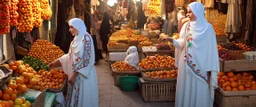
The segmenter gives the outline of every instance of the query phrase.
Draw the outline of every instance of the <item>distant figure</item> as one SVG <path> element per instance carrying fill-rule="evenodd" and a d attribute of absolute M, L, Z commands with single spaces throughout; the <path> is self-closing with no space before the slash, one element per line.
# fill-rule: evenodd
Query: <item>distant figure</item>
<path fill-rule="evenodd" d="M 105 59 L 107 62 L 108 58 L 108 50 L 107 45 L 109 40 L 110 28 L 109 16 L 107 12 L 105 12 L 103 18 L 100 28 L 99 35 L 100 33 L 100 38 L 102 42 L 102 47 L 104 52 L 105 50 L 106 55 Z"/>
<path fill-rule="evenodd" d="M 147 16 L 146 18 L 144 11 L 142 9 L 142 2 L 141 1 L 137 2 L 138 13 L 137 11 L 138 15 L 137 28 L 140 29 L 144 28 L 144 24 L 145 24 L 147 20 Z"/>
<path fill-rule="evenodd" d="M 185 17 L 185 13 L 184 10 L 179 10 L 177 15 L 178 25 L 178 31 L 179 33 L 182 27 L 182 21 Z"/>

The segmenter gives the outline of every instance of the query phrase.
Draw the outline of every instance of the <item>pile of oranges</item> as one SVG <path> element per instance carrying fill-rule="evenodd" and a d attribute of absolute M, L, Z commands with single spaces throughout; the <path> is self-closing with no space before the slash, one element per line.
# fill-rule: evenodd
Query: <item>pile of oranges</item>
<path fill-rule="evenodd" d="M 144 60 L 143 58 L 139 64 L 139 67 L 143 69 L 153 69 L 164 68 L 168 68 L 175 67 L 174 65 L 175 59 L 171 57 L 166 55 L 162 56 L 156 54 L 153 56 L 147 56 Z"/>
<path fill-rule="evenodd" d="M 252 90 L 256 90 L 256 81 L 255 81 L 253 76 L 249 73 L 246 72 L 234 74 L 234 73 L 230 71 L 231 72 L 223 73 L 225 72 L 220 72 L 218 75 L 218 85 L 225 91 L 235 91 Z"/>
<path fill-rule="evenodd" d="M 177 69 L 173 70 L 161 70 L 157 71 L 145 72 L 145 74 L 144 75 L 149 78 L 160 79 L 177 78 L 175 77 L 177 77 L 177 73 L 178 73 Z"/>
<path fill-rule="evenodd" d="M 51 69 L 50 72 L 43 70 L 38 71 L 39 76 L 40 74 L 39 82 L 37 83 L 35 88 L 40 90 L 44 90 L 49 88 L 54 89 L 59 89 L 64 85 L 63 83 L 66 77 L 67 77 L 63 70 Z"/>

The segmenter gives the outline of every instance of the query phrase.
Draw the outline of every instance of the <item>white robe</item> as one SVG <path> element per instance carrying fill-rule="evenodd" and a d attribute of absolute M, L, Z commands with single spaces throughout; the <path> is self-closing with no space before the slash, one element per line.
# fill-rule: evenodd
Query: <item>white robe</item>
<path fill-rule="evenodd" d="M 78 44 L 77 48 L 73 50 L 72 46 L 71 46 L 68 54 L 66 54 L 59 59 L 62 65 L 62 68 L 68 76 L 68 79 L 72 77 L 74 68 L 77 72 L 79 72 L 75 82 L 74 85 L 72 85 L 68 83 L 68 91 L 66 99 L 66 107 L 98 107 L 99 105 L 98 90 L 98 86 L 97 75 L 96 70 L 94 66 L 95 58 L 94 49 L 92 39 L 89 34 L 87 34 L 81 38 L 79 39 L 82 39 L 82 42 Z M 74 39 L 71 44 L 76 40 Z M 80 61 L 81 59 L 85 61 Z M 82 64 L 80 63 L 84 63 L 84 65 Z"/>
<path fill-rule="evenodd" d="M 217 48 L 216 37 L 213 28 L 205 19 L 203 15 L 204 10 L 202 5 L 196 4 L 195 8 L 201 6 L 201 13 L 195 13 L 195 14 L 199 20 L 193 22 L 189 22 L 185 23 L 181 30 L 180 34 L 180 38 L 176 40 L 173 40 L 173 44 L 180 52 L 180 57 L 176 58 L 179 60 L 178 65 L 178 73 L 176 91 L 175 107 L 212 107 L 214 99 L 214 90 L 217 86 L 217 76 L 219 69 L 218 53 Z M 211 72 L 211 76 L 207 76 L 209 71 Z M 195 9 L 194 11 L 199 11 Z"/>

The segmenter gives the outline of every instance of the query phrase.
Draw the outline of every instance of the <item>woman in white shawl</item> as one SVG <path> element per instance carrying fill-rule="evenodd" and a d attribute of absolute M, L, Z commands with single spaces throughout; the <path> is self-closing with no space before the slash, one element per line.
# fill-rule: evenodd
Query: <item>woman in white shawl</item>
<path fill-rule="evenodd" d="M 68 76 L 68 91 L 66 97 L 66 106 L 69 107 L 98 107 L 99 105 L 98 94 L 98 86 L 96 70 L 94 66 L 95 58 L 93 42 L 91 36 L 86 31 L 86 27 L 84 23 L 81 19 L 76 18 L 72 18 L 68 23 L 70 27 L 69 30 L 72 34 L 74 36 L 75 36 L 73 40 L 70 45 L 69 52 L 57 60 L 49 64 L 50 68 L 54 67 L 61 66 L 64 71 Z"/>
<path fill-rule="evenodd" d="M 130 46 L 127 51 L 127 55 L 125 59 L 125 62 L 129 64 L 129 65 L 135 67 L 133 68 L 138 69 L 139 58 L 137 50 L 138 49 L 134 46 Z"/>
<path fill-rule="evenodd" d="M 214 99 L 214 90 L 217 86 L 217 75 L 219 71 L 219 60 L 217 46 L 215 33 L 211 24 L 208 23 L 204 16 L 204 6 L 199 2 L 193 2 L 188 5 L 188 16 L 191 20 L 189 22 L 185 23 L 181 30 L 179 39 L 175 40 L 171 38 L 160 38 L 160 40 L 168 40 L 173 42 L 174 46 L 180 50 L 180 57 L 175 57 L 179 60 L 178 67 L 178 72 L 176 92 L 175 107 L 212 107 Z"/>

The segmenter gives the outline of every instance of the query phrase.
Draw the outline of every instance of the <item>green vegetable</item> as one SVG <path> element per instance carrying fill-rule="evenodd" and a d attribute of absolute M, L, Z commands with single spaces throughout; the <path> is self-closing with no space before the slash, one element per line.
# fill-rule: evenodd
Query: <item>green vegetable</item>
<path fill-rule="evenodd" d="M 22 59 L 25 64 L 29 64 L 35 71 L 44 70 L 50 71 L 49 70 L 48 64 L 47 66 L 43 61 L 42 61 L 38 59 L 31 56 L 26 56 L 22 58 Z"/>

